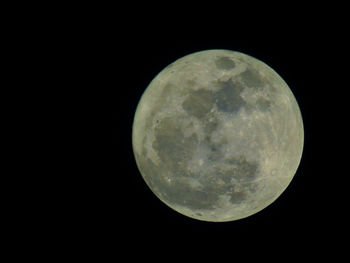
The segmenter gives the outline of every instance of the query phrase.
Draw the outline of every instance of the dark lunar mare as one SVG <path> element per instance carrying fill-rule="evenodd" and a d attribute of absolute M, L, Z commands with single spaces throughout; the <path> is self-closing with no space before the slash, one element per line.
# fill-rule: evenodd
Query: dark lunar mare
<path fill-rule="evenodd" d="M 199 89 L 201 90 L 191 91 L 190 93 L 183 103 L 182 107 L 188 114 L 196 117 L 200 119 L 201 119 L 206 116 L 212 108 L 214 100 L 213 95 L 212 97 L 212 92 L 204 89 Z"/>
<path fill-rule="evenodd" d="M 247 69 L 239 75 L 241 79 L 241 80 L 247 87 L 251 87 L 251 88 L 255 87 L 256 88 L 260 87 L 264 85 L 264 81 L 262 77 L 260 75 L 257 70 L 253 69 Z"/>
<path fill-rule="evenodd" d="M 246 193 L 236 191 L 234 186 L 231 182 L 231 178 L 235 178 L 239 181 L 254 179 L 257 169 L 256 165 L 248 162 L 243 158 L 227 160 L 236 167 L 229 171 L 224 172 L 218 171 L 214 174 L 200 177 L 200 174 L 191 174 L 186 168 L 196 148 L 202 143 L 210 146 L 213 164 L 224 157 L 220 150 L 220 145 L 211 142 L 208 136 L 204 141 L 199 141 L 196 134 L 186 138 L 182 132 L 178 120 L 179 116 L 175 117 L 169 117 L 162 119 L 156 127 L 155 132 L 156 139 L 152 146 L 157 153 L 161 161 L 159 165 L 155 165 L 152 160 L 145 158 L 141 158 L 136 155 L 137 161 L 143 172 L 144 178 L 156 195 L 168 203 L 185 206 L 194 209 L 213 209 L 217 207 L 219 199 L 219 195 L 229 195 L 231 203 L 236 204 L 242 202 L 246 197 Z M 195 189 L 183 179 L 188 177 L 201 178 L 201 183 L 203 187 L 200 189 Z M 171 179 L 169 182 L 163 172 L 167 171 Z M 220 177 L 226 184 L 224 185 L 217 184 Z"/>
<path fill-rule="evenodd" d="M 230 79 L 226 81 L 218 81 L 217 84 L 221 89 L 213 94 L 214 100 L 215 101 L 219 111 L 227 112 L 229 113 L 233 113 L 238 111 L 243 107 L 247 104 L 246 103 L 242 98 L 240 94 L 243 90 L 244 89 L 241 84 L 235 82 L 231 79 Z"/>
<path fill-rule="evenodd" d="M 215 63 L 218 69 L 222 69 L 227 70 L 233 69 L 235 66 L 235 62 L 228 57 L 221 57 L 215 61 Z"/>
<path fill-rule="evenodd" d="M 201 89 L 193 91 L 190 91 L 188 96 L 183 103 L 182 106 L 186 113 L 199 119 L 203 119 L 210 111 L 213 107 L 215 103 L 219 111 L 230 113 L 234 113 L 239 111 L 243 107 L 247 104 L 240 95 L 244 88 L 239 82 L 235 82 L 231 79 L 225 81 L 216 81 L 213 85 L 219 86 L 220 90 L 214 92 L 205 89 Z"/>

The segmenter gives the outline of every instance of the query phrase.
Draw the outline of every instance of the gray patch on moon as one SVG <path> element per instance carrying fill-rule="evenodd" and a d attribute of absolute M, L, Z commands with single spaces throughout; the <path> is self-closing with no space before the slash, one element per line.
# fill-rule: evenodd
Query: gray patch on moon
<path fill-rule="evenodd" d="M 162 176 L 162 175 L 159 171 L 163 168 L 162 165 L 156 165 L 148 158 L 142 158 L 137 154 L 136 153 L 136 158 L 138 165 L 140 165 L 143 169 L 142 174 L 144 179 L 149 186 L 156 195 L 163 198 L 164 188 L 167 184 L 166 177 Z"/>
<path fill-rule="evenodd" d="M 217 203 L 218 199 L 217 193 L 208 190 L 207 186 L 202 190 L 198 190 L 191 187 L 187 183 L 176 180 L 175 182 L 171 184 L 171 188 L 169 185 L 162 186 L 162 190 L 164 194 L 164 199 L 171 204 L 184 205 L 192 209 L 211 209 L 215 208 L 215 204 Z"/>
<path fill-rule="evenodd" d="M 190 115 L 192 115 L 198 118 L 202 118 L 211 110 L 213 105 L 213 101 L 212 92 L 207 90 L 201 89 L 200 90 L 192 91 L 182 104 L 183 109 Z"/>
<path fill-rule="evenodd" d="M 215 61 L 215 63 L 217 67 L 217 68 L 226 70 L 233 69 L 235 66 L 235 62 L 229 58 L 227 57 L 221 57 Z"/>
<path fill-rule="evenodd" d="M 153 148 L 158 154 L 162 161 L 168 164 L 173 164 L 168 168 L 178 171 L 182 163 L 188 159 L 191 155 L 197 143 L 197 138 L 196 134 L 193 134 L 189 137 L 185 137 L 181 129 L 178 125 L 177 118 L 168 117 L 161 120 L 157 126 L 155 130 L 155 134 L 156 140 L 152 143 Z"/>
<path fill-rule="evenodd" d="M 151 160 L 147 159 L 145 161 L 141 161 L 140 165 L 143 165 L 144 171 L 144 178 L 147 183 L 155 194 L 163 200 L 169 204 L 184 205 L 192 209 L 213 209 L 215 204 L 218 199 L 217 195 L 213 192 L 209 192 L 205 189 L 201 190 L 193 189 L 188 183 L 180 180 L 184 177 L 183 173 L 179 173 L 172 170 L 172 176 L 169 178 L 167 178 L 158 172 L 160 171 L 164 171 L 164 169 L 169 169 L 169 167 L 163 167 L 163 165 L 155 165 Z"/>
<path fill-rule="evenodd" d="M 240 182 L 247 182 L 252 181 L 257 178 L 258 164 L 250 162 L 248 162 L 245 158 L 241 156 L 240 158 L 230 158 L 230 159 L 226 161 L 233 167 L 232 170 L 232 174 L 231 176 Z"/>
<path fill-rule="evenodd" d="M 259 87 L 263 86 L 264 83 L 261 76 L 259 74 L 257 70 L 253 69 L 246 69 L 245 71 L 240 74 L 242 81 L 246 86 L 251 87 Z"/>
<path fill-rule="evenodd" d="M 146 163 L 141 164 L 144 168 L 145 175 L 152 174 L 152 177 L 145 176 L 145 180 L 150 184 L 151 188 L 156 190 L 162 199 L 168 203 L 187 207 L 196 210 L 211 210 L 216 208 L 220 199 L 220 195 L 229 195 L 231 203 L 237 204 L 245 200 L 246 194 L 242 191 L 234 191 L 235 183 L 231 181 L 233 177 L 237 183 L 246 182 L 255 178 L 257 169 L 257 165 L 249 162 L 242 157 L 237 159 L 233 158 L 227 161 L 232 167 L 229 171 L 222 171 L 218 170 L 216 174 L 201 176 L 201 174 L 206 172 L 204 167 L 198 174 L 194 174 L 187 170 L 187 162 L 193 154 L 193 150 L 197 148 L 200 143 L 209 144 L 210 152 L 207 161 L 215 163 L 224 161 L 224 156 L 220 149 L 220 146 L 210 141 L 210 136 L 207 136 L 203 141 L 199 141 L 194 134 L 189 138 L 184 137 L 181 130 L 177 125 L 176 118 L 169 118 L 163 118 L 156 128 L 155 134 L 156 138 L 153 147 L 163 162 L 157 167 L 151 160 L 147 159 Z M 198 178 L 200 189 L 193 187 L 187 182 L 192 178 Z M 159 174 L 159 171 L 168 171 L 168 181 L 164 175 Z M 219 184 L 217 180 L 222 180 L 225 184 Z"/>
<path fill-rule="evenodd" d="M 192 209 L 213 209 L 218 199 L 216 191 L 208 191 L 208 185 L 201 189 L 196 189 L 187 182 L 190 177 L 189 171 L 185 169 L 187 161 L 193 153 L 193 149 L 195 149 L 198 142 L 195 134 L 186 138 L 178 127 L 175 119 L 169 117 L 161 120 L 155 131 L 156 140 L 153 142 L 153 147 L 163 162 L 159 165 L 155 165 L 152 161 L 147 158 L 146 161 L 142 161 L 142 158 L 136 157 L 144 169 L 144 177 L 152 189 L 165 201 L 169 204 L 183 205 Z M 160 173 L 160 171 L 167 171 L 167 177 Z"/>
<path fill-rule="evenodd" d="M 159 100 L 159 102 L 158 103 L 153 105 L 149 114 L 145 121 L 146 121 L 145 129 L 150 129 L 153 123 L 154 115 L 155 117 L 156 113 L 160 111 L 166 104 L 166 100 Z M 171 97 L 172 94 L 176 88 L 173 84 L 169 83 L 167 83 L 161 91 L 161 92 L 160 96 L 163 97 L 167 98 Z"/>
<path fill-rule="evenodd" d="M 257 109 L 263 112 L 269 109 L 271 105 L 271 101 L 264 98 L 259 98 L 256 102 Z"/>
<path fill-rule="evenodd" d="M 221 172 L 219 172 L 219 176 L 225 183 L 229 183 L 233 180 L 238 183 L 242 183 L 243 182 L 245 183 L 250 182 L 256 179 L 258 174 L 257 175 L 257 171 L 258 165 L 247 161 L 243 158 L 239 158 L 241 159 L 229 159 L 231 160 L 225 162 L 231 166 L 231 169 Z"/>
<path fill-rule="evenodd" d="M 230 198 L 229 202 L 233 203 L 231 204 L 236 204 L 240 203 L 246 199 L 247 197 L 245 192 L 234 192 L 230 194 Z"/>
<path fill-rule="evenodd" d="M 185 171 L 181 169 L 178 171 L 171 170 L 172 175 L 168 179 L 158 172 L 165 169 L 169 169 L 169 167 L 161 165 L 156 165 L 149 159 L 142 160 L 142 158 L 138 158 L 140 163 L 144 169 L 143 172 L 145 180 L 155 194 L 161 198 L 162 200 L 171 205 L 179 205 L 188 207 L 195 210 L 202 209 L 210 210 L 215 208 L 215 205 L 219 199 L 217 192 L 214 188 L 207 184 L 203 189 L 196 189 L 190 186 L 184 179 L 189 178 Z"/>
<path fill-rule="evenodd" d="M 243 87 L 239 84 L 234 82 L 230 79 L 226 81 L 218 81 L 218 85 L 222 88 L 219 91 L 215 92 L 213 96 L 215 101 L 218 108 L 218 110 L 225 112 L 236 112 L 242 107 L 246 105 L 246 103 L 240 95 L 241 91 L 242 93 Z"/>

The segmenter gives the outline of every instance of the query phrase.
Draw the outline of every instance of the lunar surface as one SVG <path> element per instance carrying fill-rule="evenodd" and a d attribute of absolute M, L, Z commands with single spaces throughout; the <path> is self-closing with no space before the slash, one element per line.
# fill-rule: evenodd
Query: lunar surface
<path fill-rule="evenodd" d="M 276 72 L 263 62 L 243 53 L 226 50 L 207 50 L 188 55 L 179 59 L 162 70 L 151 82 L 142 96 L 135 113 L 132 135 L 133 149 L 137 165 L 146 183 L 155 195 L 169 207 L 186 216 L 200 220 L 217 222 L 232 221 L 250 216 L 265 208 L 277 199 L 290 183 L 300 162 L 304 139 L 304 132 L 301 114 L 294 96 L 288 86 Z"/>

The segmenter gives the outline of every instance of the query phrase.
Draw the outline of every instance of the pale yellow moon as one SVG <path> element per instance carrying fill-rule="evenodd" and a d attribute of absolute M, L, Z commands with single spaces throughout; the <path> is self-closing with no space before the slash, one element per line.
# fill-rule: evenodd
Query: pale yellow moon
<path fill-rule="evenodd" d="M 200 220 L 217 222 L 232 221 L 251 216 L 274 202 L 288 186 L 296 172 L 301 159 L 304 139 L 304 131 L 301 113 L 295 98 L 285 81 L 269 66 L 257 59 L 243 53 L 227 50 L 207 50 L 194 53 L 178 59 L 163 70 L 153 79 L 142 96 L 135 114 L 132 135 L 133 150 L 138 168 L 147 185 L 158 198 L 172 209 L 186 216 Z"/>

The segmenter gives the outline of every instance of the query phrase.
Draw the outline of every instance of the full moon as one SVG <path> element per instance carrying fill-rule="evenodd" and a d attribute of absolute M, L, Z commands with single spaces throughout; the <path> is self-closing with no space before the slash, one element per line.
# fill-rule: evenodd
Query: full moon
<path fill-rule="evenodd" d="M 203 221 L 221 222 L 238 220 L 252 215 L 262 210 L 275 201 L 287 187 L 295 174 L 301 159 L 304 140 L 304 131 L 301 113 L 293 93 L 283 79 L 270 67 L 254 57 L 238 52 L 227 50 L 207 50 L 190 54 L 175 61 L 160 72 L 151 82 L 141 97 L 135 113 L 132 132 L 132 145 L 137 165 L 144 180 L 153 193 L 169 207 L 186 216 Z"/>

